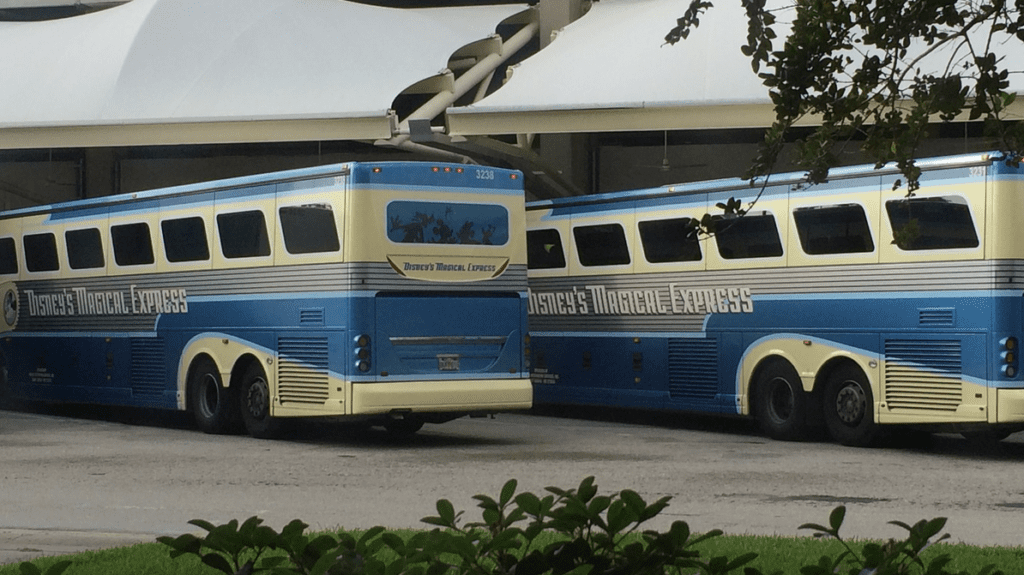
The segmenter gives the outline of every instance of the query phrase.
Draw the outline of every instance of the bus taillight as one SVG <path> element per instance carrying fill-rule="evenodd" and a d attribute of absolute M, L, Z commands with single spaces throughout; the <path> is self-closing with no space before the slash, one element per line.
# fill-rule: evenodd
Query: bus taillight
<path fill-rule="evenodd" d="M 1018 367 L 1018 361 L 1017 352 L 1018 342 L 1016 337 L 1007 337 L 1000 341 L 1002 348 L 1001 356 L 1003 365 L 1002 370 L 1006 377 L 1012 378 L 1017 375 Z"/>
<path fill-rule="evenodd" d="M 357 370 L 362 373 L 366 373 L 370 371 L 371 367 L 370 356 L 370 337 L 365 334 L 361 334 L 354 339 L 355 349 L 354 348 L 355 363 Z"/>

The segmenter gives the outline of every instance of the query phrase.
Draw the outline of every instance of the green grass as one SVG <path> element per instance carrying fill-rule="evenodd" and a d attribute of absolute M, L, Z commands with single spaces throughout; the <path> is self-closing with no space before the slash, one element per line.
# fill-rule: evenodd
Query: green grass
<path fill-rule="evenodd" d="M 147 543 L 128 547 L 88 552 L 62 557 L 39 558 L 33 562 L 43 569 L 61 559 L 71 559 L 74 563 L 64 574 L 69 575 L 210 575 L 218 572 L 202 565 L 195 557 L 187 556 L 172 560 L 169 555 L 169 548 L 159 543 Z M 750 551 L 758 553 L 758 558 L 749 565 L 769 574 L 780 571 L 785 574 L 798 574 L 801 566 L 817 562 L 822 555 L 836 556 L 843 551 L 842 545 L 834 540 L 769 536 L 740 536 L 724 535 L 705 542 L 698 547 L 703 558 L 719 556 L 735 557 Z M 924 560 L 947 553 L 953 558 L 949 571 L 975 573 L 988 564 L 994 564 L 1011 574 L 1024 562 L 1024 548 L 980 547 L 957 544 L 938 544 L 924 551 Z M 0 565 L 0 575 L 20 575 L 18 564 Z M 853 546 L 857 548 L 864 542 L 854 542 Z"/>

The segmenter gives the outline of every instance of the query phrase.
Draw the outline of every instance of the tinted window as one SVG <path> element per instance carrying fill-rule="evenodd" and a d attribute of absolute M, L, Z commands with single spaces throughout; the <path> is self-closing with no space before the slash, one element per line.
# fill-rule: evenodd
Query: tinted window
<path fill-rule="evenodd" d="M 638 226 L 641 241 L 647 261 L 653 263 L 691 261 L 699 261 L 702 257 L 700 246 L 694 225 L 696 220 L 689 218 L 677 218 L 672 219 L 645 221 L 640 222 Z"/>
<path fill-rule="evenodd" d="M 886 202 L 886 208 L 897 246 L 905 250 L 924 250 L 978 247 L 979 241 L 967 203 L 962 197 L 913 198 L 896 200 Z"/>
<path fill-rule="evenodd" d="M 864 209 L 858 205 L 840 205 L 804 208 L 794 210 L 794 218 L 801 244 L 805 253 L 815 255 L 872 252 L 875 248 Z"/>
<path fill-rule="evenodd" d="M 2 238 L 0 241 L 0 274 L 14 274 L 18 273 L 18 263 L 15 242 L 13 238 Z"/>
<path fill-rule="evenodd" d="M 547 269 L 564 268 L 566 263 L 559 233 L 556 229 L 545 229 L 527 231 L 528 269 Z"/>
<path fill-rule="evenodd" d="M 509 238 L 509 222 L 508 212 L 503 206 L 490 204 L 444 203 L 413 201 L 394 201 L 387 205 L 387 234 L 391 241 L 401 243 L 434 243 L 490 245 L 505 245 Z"/>
<path fill-rule="evenodd" d="M 770 214 L 758 215 L 746 215 L 730 219 L 726 219 L 719 216 L 715 218 L 716 225 L 715 238 L 721 258 L 730 259 L 777 257 L 783 255 L 783 250 L 774 216 Z"/>
<path fill-rule="evenodd" d="M 95 228 L 67 231 L 65 235 L 69 264 L 72 269 L 88 269 L 104 267 L 105 261 L 100 231 Z"/>
<path fill-rule="evenodd" d="M 120 266 L 146 265 L 154 263 L 154 258 L 149 227 L 145 222 L 130 224 L 111 226 L 111 238 L 115 261 Z"/>
<path fill-rule="evenodd" d="M 225 257 L 230 258 L 270 256 L 269 236 L 267 232 L 264 214 L 259 210 L 252 211 L 223 214 L 217 216 L 219 235 L 222 251 Z"/>
<path fill-rule="evenodd" d="M 200 217 L 196 216 L 178 219 L 161 221 L 161 229 L 166 259 L 171 262 L 205 261 L 210 257 L 204 220 Z"/>
<path fill-rule="evenodd" d="M 23 239 L 25 252 L 26 266 L 29 271 L 35 272 L 56 271 L 59 267 L 55 237 L 52 233 L 26 235 Z"/>
<path fill-rule="evenodd" d="M 619 223 L 574 227 L 573 232 L 581 265 L 590 266 L 622 265 L 630 263 L 629 252 L 623 228 Z"/>
<path fill-rule="evenodd" d="M 292 254 L 301 254 L 339 251 L 340 246 L 334 214 L 329 204 L 313 205 L 282 207 L 279 212 L 285 246 L 286 250 Z"/>

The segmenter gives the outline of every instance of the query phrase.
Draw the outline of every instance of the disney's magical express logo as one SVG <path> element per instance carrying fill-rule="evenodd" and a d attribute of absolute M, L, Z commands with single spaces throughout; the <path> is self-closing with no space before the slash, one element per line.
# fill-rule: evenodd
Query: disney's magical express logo
<path fill-rule="evenodd" d="M 610 289 L 602 285 L 586 285 L 581 288 L 573 287 L 571 291 L 536 292 L 529 290 L 529 315 L 700 315 L 712 313 L 753 313 L 753 302 L 750 289 L 745 287 L 694 289 L 681 287 L 677 284 L 668 284 L 667 289 Z"/>
<path fill-rule="evenodd" d="M 12 283 L 8 282 L 0 285 L 0 298 L 2 298 L 2 322 L 0 322 L 0 332 L 13 330 L 17 324 L 19 312 L 19 305 L 18 292 L 16 286 Z"/>
<path fill-rule="evenodd" d="M 27 311 L 28 317 L 57 317 L 172 314 L 188 312 L 187 294 L 185 289 L 141 289 L 133 284 L 126 290 L 99 291 L 82 288 L 65 289 L 58 292 L 38 292 L 34 290 L 24 290 L 28 306 Z"/>

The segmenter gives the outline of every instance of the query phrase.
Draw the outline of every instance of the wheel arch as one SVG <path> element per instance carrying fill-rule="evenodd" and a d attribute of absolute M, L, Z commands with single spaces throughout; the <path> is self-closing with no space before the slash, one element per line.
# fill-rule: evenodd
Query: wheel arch
<path fill-rule="evenodd" d="M 252 362 L 261 363 L 261 357 L 265 357 L 272 362 L 272 356 L 269 351 L 257 347 L 249 343 L 224 334 L 205 333 L 195 337 L 184 347 L 179 360 L 177 380 L 178 396 L 178 409 L 188 410 L 188 388 L 193 370 L 200 359 L 205 358 L 213 362 L 221 376 L 222 385 L 227 388 L 233 387 L 238 382 L 248 365 Z M 270 371 L 264 368 L 264 372 L 268 377 L 268 382 L 272 383 Z"/>
<path fill-rule="evenodd" d="M 844 365 L 855 365 L 866 377 L 877 398 L 878 391 L 876 363 L 870 355 L 823 339 L 794 334 L 779 334 L 757 341 L 748 348 L 741 363 L 739 392 L 743 398 L 741 407 L 744 415 L 752 414 L 757 381 L 764 370 L 775 361 L 786 361 L 800 376 L 804 390 L 814 402 L 819 401 L 826 381 L 832 372 Z"/>
<path fill-rule="evenodd" d="M 193 379 L 196 370 L 203 360 L 213 363 L 219 373 L 221 371 L 222 385 L 224 380 L 222 368 L 217 359 L 205 351 L 200 351 L 192 354 L 187 362 L 182 361 L 183 370 L 179 368 L 178 387 L 178 402 L 180 410 L 186 410 L 190 409 L 191 394 L 190 383 Z"/>
<path fill-rule="evenodd" d="M 744 381 L 745 389 L 744 395 L 748 400 L 745 402 L 746 414 L 751 415 L 755 412 L 755 399 L 757 395 L 757 386 L 760 379 L 765 370 L 778 363 L 785 363 L 795 370 L 797 369 L 792 360 L 787 354 L 776 351 L 762 356 L 759 358 L 750 370 Z"/>
<path fill-rule="evenodd" d="M 244 376 L 249 367 L 254 364 L 260 367 L 267 379 L 268 384 L 272 384 L 270 374 L 268 370 L 255 352 L 245 352 L 234 361 L 230 374 L 230 386 L 235 387 L 241 385 Z"/>
<path fill-rule="evenodd" d="M 874 391 L 874 378 L 871 377 L 871 372 L 863 367 L 853 356 L 845 355 L 838 355 L 828 358 L 816 371 L 812 393 L 819 395 L 823 392 L 825 383 L 834 372 L 840 368 L 846 366 L 851 366 L 856 368 L 863 373 Z"/>

